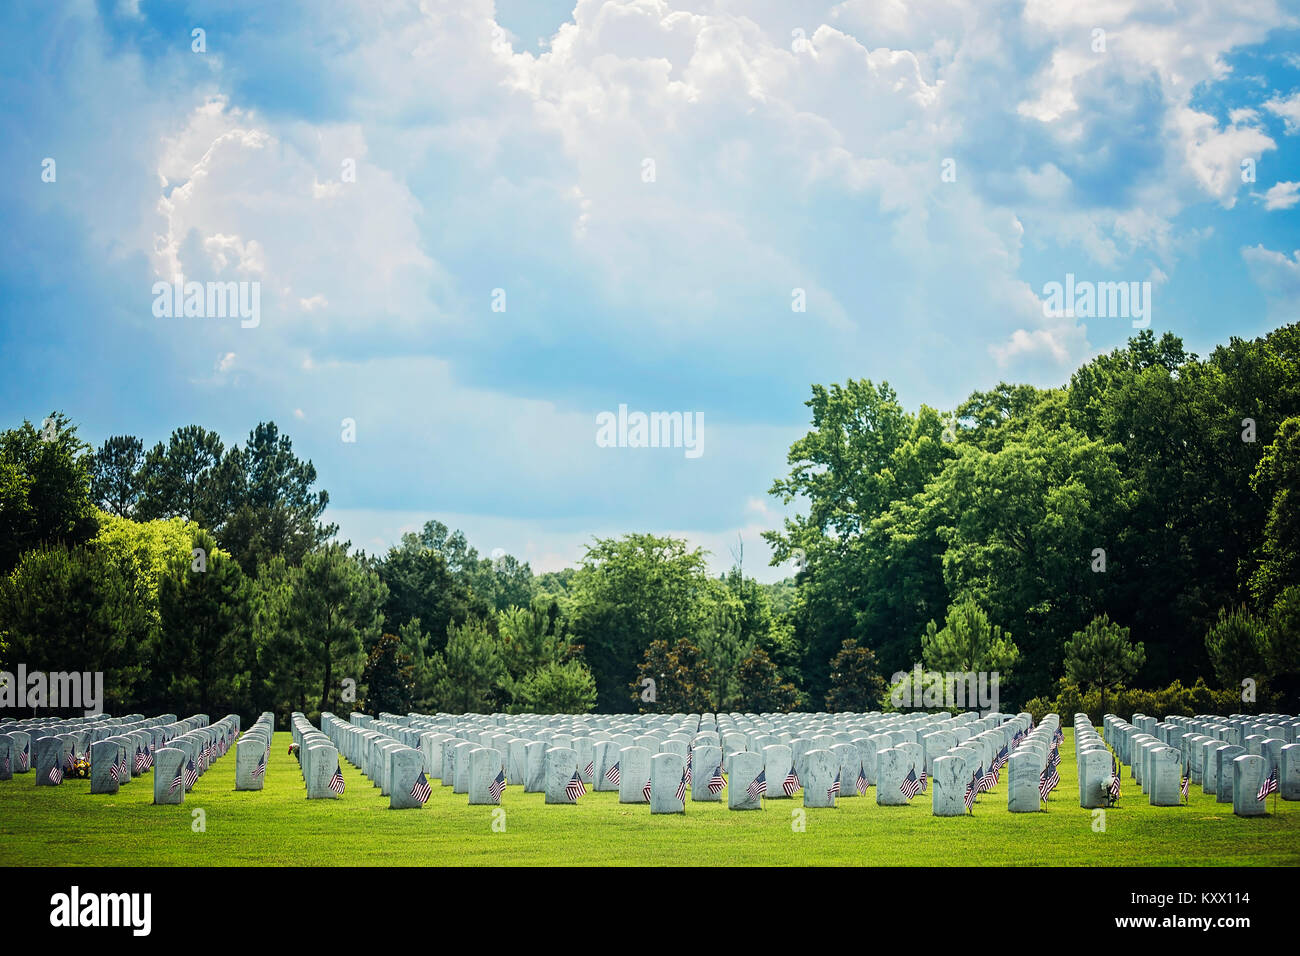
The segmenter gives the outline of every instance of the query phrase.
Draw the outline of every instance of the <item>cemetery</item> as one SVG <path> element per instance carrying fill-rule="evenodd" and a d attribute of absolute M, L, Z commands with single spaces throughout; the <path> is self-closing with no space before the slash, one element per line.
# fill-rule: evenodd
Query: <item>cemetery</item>
<path fill-rule="evenodd" d="M 238 714 L 9 719 L 0 722 L 0 865 L 416 865 L 567 864 L 1114 865 L 1296 865 L 1300 859 L 1300 718 L 1284 714 L 1106 717 L 1099 728 L 1083 713 L 1071 716 L 965 712 L 713 714 L 351 714 L 346 719 L 324 712 L 316 725 L 298 712 L 283 727 L 267 712 L 243 727 Z M 67 775 L 77 761 L 89 761 L 88 779 Z"/>

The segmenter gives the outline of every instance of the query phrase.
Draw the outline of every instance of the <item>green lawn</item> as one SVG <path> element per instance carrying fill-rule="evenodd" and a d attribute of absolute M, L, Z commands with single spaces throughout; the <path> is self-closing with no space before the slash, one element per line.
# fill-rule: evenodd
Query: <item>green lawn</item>
<path fill-rule="evenodd" d="M 1046 813 L 1010 815 L 1006 810 L 1006 780 L 977 804 L 972 818 L 932 818 L 928 792 L 905 807 L 878 807 L 874 795 L 841 799 L 838 808 L 806 811 L 806 832 L 793 832 L 792 813 L 802 800 L 770 800 L 762 812 L 731 812 L 722 804 L 688 803 L 686 815 L 652 817 L 647 807 L 618 805 L 616 793 L 589 793 L 575 806 L 546 806 L 541 796 L 510 785 L 504 794 L 505 832 L 492 832 L 493 807 L 468 807 L 466 798 L 438 785 L 423 810 L 394 811 L 359 771 L 344 762 L 347 793 L 337 801 L 307 801 L 295 759 L 287 755 L 289 734 L 276 733 L 264 792 L 235 792 L 233 750 L 202 777 L 183 806 L 152 807 L 152 772 L 126 786 L 116 797 L 90 796 L 88 780 L 74 780 L 56 788 L 35 788 L 31 773 L 0 784 L 0 865 L 786 865 L 1300 865 L 1300 804 L 1278 801 L 1276 814 L 1243 820 L 1193 786 L 1190 807 L 1151 808 L 1125 769 L 1125 790 L 1119 806 L 1106 812 L 1106 832 L 1094 832 L 1092 812 L 1077 808 L 1072 731 L 1066 730 L 1060 784 Z M 192 832 L 194 809 L 205 810 L 207 832 Z"/>

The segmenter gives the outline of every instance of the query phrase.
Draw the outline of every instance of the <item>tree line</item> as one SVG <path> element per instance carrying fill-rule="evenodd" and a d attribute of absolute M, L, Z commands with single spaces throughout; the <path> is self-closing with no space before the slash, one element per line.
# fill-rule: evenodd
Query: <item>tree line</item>
<path fill-rule="evenodd" d="M 1256 340 L 1233 339 L 1202 360 L 1171 335 L 1144 333 L 1081 367 L 1061 389 L 1001 384 L 948 411 L 903 409 L 889 385 L 860 381 L 811 388 L 811 427 L 789 450 L 789 471 L 770 488 L 795 514 L 767 536 L 776 563 L 794 562 L 792 578 L 760 585 L 737 563 L 726 575 L 709 574 L 705 553 L 676 538 L 639 533 L 593 540 L 576 567 L 540 575 L 512 556 L 484 557 L 460 533 L 431 520 L 380 555 L 352 549 L 323 518 L 330 497 L 273 421 L 260 423 L 229 449 L 215 432 L 190 424 L 151 447 L 126 434 L 90 448 L 62 412 L 0 433 L 0 663 L 24 662 L 30 670 L 103 670 L 108 709 L 119 711 L 396 711 L 861 710 L 888 706 L 920 663 L 924 672 L 1000 672 L 1002 705 L 1095 713 L 1130 700 L 1170 710 L 1296 706 L 1300 659 L 1300 326 L 1290 324 Z"/>

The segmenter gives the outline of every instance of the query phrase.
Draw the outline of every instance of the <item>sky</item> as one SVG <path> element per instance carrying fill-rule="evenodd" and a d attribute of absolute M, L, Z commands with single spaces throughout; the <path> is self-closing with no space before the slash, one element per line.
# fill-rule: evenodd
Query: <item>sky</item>
<path fill-rule="evenodd" d="M 7 5 L 0 41 L 0 428 L 64 411 L 89 443 L 132 433 L 151 445 L 191 422 L 241 443 L 258 421 L 273 420 L 316 467 L 342 537 L 374 554 L 432 518 L 464 531 L 481 553 L 511 552 L 542 572 L 574 564 L 594 537 L 644 531 L 685 536 L 721 572 L 738 556 L 760 581 L 783 578 L 760 536 L 793 508 L 768 495 L 793 440 L 808 431 L 810 386 L 859 379 L 890 382 L 906 407 L 947 408 L 1002 381 L 1061 386 L 1080 363 L 1124 344 L 1139 322 L 1203 355 L 1232 336 L 1254 337 L 1300 317 L 1300 3 L 1163 0 L 849 0 L 839 3 L 762 0 L 451 0 L 301 3 L 74 0 Z M 601 440 L 597 421 L 620 417 L 640 412 L 678 412 L 700 427 L 694 447 L 632 447 L 636 430 Z M 1120 315 L 1051 308 L 1050 285 L 1070 281 L 1149 290 Z M 208 288 L 232 281 L 247 297 L 245 314 L 167 314 L 174 277 Z"/>

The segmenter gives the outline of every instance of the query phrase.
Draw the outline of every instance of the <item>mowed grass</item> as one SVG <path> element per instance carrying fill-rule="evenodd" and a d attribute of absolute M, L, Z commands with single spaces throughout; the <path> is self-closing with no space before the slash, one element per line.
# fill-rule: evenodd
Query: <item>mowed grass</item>
<path fill-rule="evenodd" d="M 768 800 L 763 811 L 730 812 L 725 805 L 688 802 L 686 814 L 651 816 L 647 805 L 619 805 L 616 793 L 589 793 L 574 806 L 544 804 L 543 796 L 509 785 L 502 799 L 505 832 L 493 832 L 493 807 L 468 806 L 467 797 L 435 783 L 433 796 L 422 810 L 389 811 L 387 799 L 355 768 L 342 762 L 348 790 L 342 799 L 308 801 L 295 758 L 287 755 L 289 734 L 277 732 L 263 792 L 234 792 L 234 750 L 205 773 L 182 806 L 152 806 L 152 770 L 112 796 L 91 796 L 88 780 L 72 780 L 57 788 L 36 788 L 31 772 L 0 784 L 0 866 L 549 865 L 1179 865 L 1295 865 L 1300 863 L 1300 804 L 1268 798 L 1269 816 L 1243 820 L 1192 786 L 1190 806 L 1151 808 L 1125 768 L 1124 797 L 1105 816 L 1106 832 L 1094 832 L 1093 812 L 1077 807 L 1072 730 L 1062 748 L 1061 783 L 1045 813 L 1011 814 L 1006 811 L 1006 780 L 978 801 L 972 817 L 934 818 L 928 792 L 904 807 L 878 807 L 873 788 L 866 797 L 842 798 L 835 809 L 806 809 L 803 833 L 792 827 L 803 800 Z M 206 832 L 194 832 L 194 810 L 204 810 Z"/>

